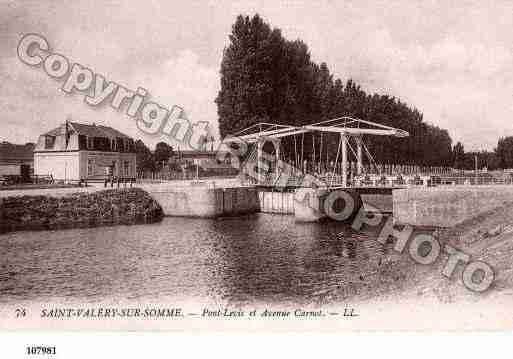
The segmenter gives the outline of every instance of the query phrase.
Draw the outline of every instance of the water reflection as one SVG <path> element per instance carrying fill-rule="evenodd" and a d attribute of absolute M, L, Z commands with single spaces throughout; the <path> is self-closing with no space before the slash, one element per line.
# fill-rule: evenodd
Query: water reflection
<path fill-rule="evenodd" d="M 261 214 L 254 216 L 208 220 L 177 218 L 167 218 L 157 224 L 36 232 L 18 232 L 0 236 L 0 303 L 10 303 L 25 300 L 40 300 L 63 298 L 91 301 L 140 300 L 205 300 L 220 303 L 291 302 L 300 303 L 318 301 L 334 291 L 351 293 L 351 288 L 364 285 L 368 277 L 375 274 L 389 250 L 376 242 L 374 232 L 358 233 L 346 225 L 334 222 L 311 224 L 295 224 L 293 216 L 277 216 Z"/>

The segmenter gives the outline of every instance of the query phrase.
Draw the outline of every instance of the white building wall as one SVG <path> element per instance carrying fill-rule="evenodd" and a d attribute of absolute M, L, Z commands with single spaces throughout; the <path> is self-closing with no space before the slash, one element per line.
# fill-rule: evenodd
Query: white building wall
<path fill-rule="evenodd" d="M 80 180 L 79 163 L 79 152 L 44 152 L 42 153 L 34 153 L 34 174 L 42 176 L 50 175 L 57 180 Z"/>
<path fill-rule="evenodd" d="M 121 177 L 136 177 L 136 155 L 132 153 L 100 152 L 102 151 L 81 151 L 80 164 L 80 170 L 83 178 L 100 177 L 105 177 L 108 173 L 108 168 L 115 162 L 115 169 L 113 175 Z M 126 161 L 127 166 L 124 165 Z"/>
<path fill-rule="evenodd" d="M 43 152 L 34 154 L 34 174 L 39 175 L 52 175 L 54 179 L 63 180 L 75 180 L 96 178 L 97 179 L 102 179 L 107 177 L 109 173 L 109 167 L 115 162 L 115 170 L 113 175 L 117 177 L 127 177 L 131 178 L 136 177 L 136 155 L 132 153 L 125 153 L 94 151 L 79 151 L 75 152 Z"/>

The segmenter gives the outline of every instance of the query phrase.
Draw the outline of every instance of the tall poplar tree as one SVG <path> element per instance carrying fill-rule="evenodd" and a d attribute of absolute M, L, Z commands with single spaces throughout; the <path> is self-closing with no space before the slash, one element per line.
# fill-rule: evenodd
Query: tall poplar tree
<path fill-rule="evenodd" d="M 409 138 L 397 138 L 374 136 L 364 138 L 377 163 L 414 164 L 434 166 L 453 166 L 452 141 L 447 131 L 424 122 L 422 113 L 397 99 L 388 95 L 368 94 L 350 78 L 346 82 L 333 78 L 326 63 L 317 64 L 312 61 L 307 45 L 299 39 L 292 41 L 286 40 L 279 29 L 272 28 L 258 14 L 252 17 L 239 15 L 236 20 L 229 35 L 230 43 L 224 50 L 221 66 L 221 89 L 217 98 L 220 132 L 223 137 L 259 122 L 267 122 L 298 126 L 343 116 L 350 116 L 406 130 L 411 134 Z M 305 158 L 312 158 L 312 152 L 320 152 L 320 135 L 306 134 L 304 145 Z M 337 152 L 338 136 L 324 134 L 323 147 Z M 294 153 L 293 138 L 284 137 L 282 143 L 283 153 L 289 156 Z"/>

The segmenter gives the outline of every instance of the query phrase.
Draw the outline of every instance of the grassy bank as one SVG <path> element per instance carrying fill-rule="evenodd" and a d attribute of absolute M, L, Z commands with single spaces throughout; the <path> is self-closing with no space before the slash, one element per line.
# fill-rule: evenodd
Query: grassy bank
<path fill-rule="evenodd" d="M 152 223 L 162 220 L 163 212 L 159 204 L 144 191 L 137 188 L 131 189 L 107 190 L 91 193 L 76 193 L 63 197 L 39 196 L 19 196 L 0 199 L 0 233 L 22 230 L 37 230 L 103 226 L 104 225 L 147 223 Z"/>

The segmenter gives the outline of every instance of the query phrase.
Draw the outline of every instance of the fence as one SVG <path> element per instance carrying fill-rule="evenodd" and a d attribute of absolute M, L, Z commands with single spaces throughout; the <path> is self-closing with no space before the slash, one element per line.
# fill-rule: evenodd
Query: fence
<path fill-rule="evenodd" d="M 191 168 L 181 171 L 167 170 L 152 172 L 142 172 L 137 175 L 137 180 L 143 182 L 157 182 L 179 180 L 193 180 L 206 179 L 225 178 L 236 177 L 239 171 L 237 169 L 233 168 L 217 170 L 206 170 L 200 167 L 195 168 Z"/>
<path fill-rule="evenodd" d="M 430 167 L 403 165 L 381 165 L 373 166 L 373 171 L 368 167 L 363 167 L 363 175 L 356 176 L 355 163 L 349 163 L 346 184 L 353 187 L 401 187 L 423 185 L 423 186 L 442 185 L 513 185 L 513 174 L 502 172 L 491 174 L 487 172 L 458 171 L 447 167 Z M 305 172 L 293 167 L 291 173 L 282 173 L 275 166 L 265 173 L 260 175 L 260 179 L 254 178 L 255 174 L 250 175 L 242 173 L 241 177 L 246 184 L 267 186 L 286 187 L 309 186 L 302 182 L 306 175 L 313 176 L 328 185 L 336 186 L 342 184 L 342 167 L 334 166 L 333 171 L 318 171 L 320 168 L 305 168 Z M 246 163 L 247 168 L 256 167 L 256 162 Z"/>

